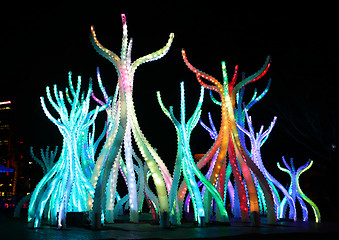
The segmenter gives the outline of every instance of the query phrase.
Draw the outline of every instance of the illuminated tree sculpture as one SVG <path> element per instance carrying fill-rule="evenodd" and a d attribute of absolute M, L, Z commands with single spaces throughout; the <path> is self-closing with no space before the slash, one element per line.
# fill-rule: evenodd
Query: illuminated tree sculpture
<path fill-rule="evenodd" d="M 72 94 L 66 98 L 70 101 L 65 103 L 64 93 L 58 90 L 55 84 L 53 90 L 55 100 L 53 100 L 49 87 L 46 88 L 47 98 L 54 109 L 59 115 L 58 119 L 54 118 L 46 106 L 44 97 L 40 98 L 42 107 L 46 115 L 59 129 L 63 137 L 63 146 L 59 160 L 55 163 L 53 167 L 43 178 L 38 184 L 33 193 L 29 205 L 28 220 L 33 222 L 33 227 L 40 227 L 42 215 L 48 200 L 50 205 L 50 213 L 49 214 L 52 225 L 57 218 L 58 229 L 66 228 L 66 212 L 81 212 L 88 211 L 87 198 L 88 194 L 94 196 L 94 190 L 93 186 L 82 170 L 80 159 L 78 142 L 81 138 L 83 133 L 91 126 L 96 118 L 99 111 L 104 109 L 104 107 L 99 108 L 98 106 L 93 110 L 89 112 L 90 100 L 90 94 L 92 90 L 92 85 L 90 81 L 87 93 L 81 93 L 81 78 L 79 75 L 75 92 L 70 76 L 69 83 Z M 69 92 L 67 88 L 66 94 Z"/>
<path fill-rule="evenodd" d="M 201 112 L 201 107 L 203 100 L 203 87 L 201 87 L 200 98 L 196 108 L 190 119 L 186 122 L 185 104 L 184 83 L 181 81 L 181 111 L 180 122 L 175 118 L 172 105 L 168 111 L 164 106 L 161 99 L 160 92 L 157 91 L 158 101 L 165 115 L 170 118 L 176 129 L 178 144 L 177 154 L 173 178 L 173 182 L 169 198 L 170 202 L 170 212 L 172 217 L 179 215 L 173 213 L 178 211 L 175 209 L 179 208 L 179 213 L 181 216 L 182 210 L 183 202 L 177 200 L 177 189 L 182 169 L 184 178 L 191 197 L 192 195 L 192 200 L 195 214 L 195 218 L 200 226 L 204 223 L 205 214 L 202 197 L 199 187 L 195 179 L 195 174 L 215 199 L 219 207 L 222 217 L 221 222 L 228 222 L 228 216 L 222 200 L 220 196 L 214 187 L 199 170 L 195 164 L 191 153 L 190 146 L 189 147 L 191 133 L 200 118 Z M 171 221 L 175 222 L 175 218 Z M 177 202 L 180 206 L 176 205 Z"/>
<path fill-rule="evenodd" d="M 290 165 L 288 165 L 284 157 L 282 157 L 283 162 L 286 167 L 286 168 L 281 167 L 279 161 L 277 164 L 279 169 L 289 174 L 291 178 L 290 186 L 288 192 L 293 199 L 295 203 L 297 198 L 298 201 L 302 209 L 303 217 L 303 221 L 307 221 L 308 219 L 308 212 L 307 207 L 304 201 L 305 201 L 310 204 L 314 212 L 315 218 L 315 220 L 317 223 L 321 221 L 320 211 L 319 210 L 315 203 L 304 194 L 300 187 L 299 182 L 299 178 L 301 174 L 307 170 L 312 166 L 313 162 L 314 161 L 310 160 L 304 165 L 300 167 L 296 170 L 294 166 L 293 159 L 292 157 L 290 160 Z M 286 196 L 285 196 L 281 203 L 280 219 L 281 218 L 285 218 L 285 214 L 287 209 L 287 200 Z M 295 213 L 295 209 L 290 209 L 290 217 L 288 218 L 292 218 L 291 215 L 291 211 Z"/>
<path fill-rule="evenodd" d="M 240 141 L 236 125 L 234 113 L 237 92 L 248 83 L 256 81 L 266 73 L 270 65 L 270 58 L 268 57 L 264 66 L 256 73 L 246 78 L 235 85 L 237 74 L 237 66 L 231 83 L 229 85 L 227 75 L 225 62 L 222 61 L 223 85 L 213 77 L 201 71 L 194 67 L 188 62 L 185 51 L 182 49 L 182 55 L 185 62 L 189 69 L 195 73 L 198 81 L 201 85 L 210 90 L 216 91 L 219 95 L 221 99 L 221 125 L 218 137 L 210 149 L 197 164 L 199 168 L 203 167 L 206 163 L 210 161 L 220 148 L 210 181 L 215 186 L 220 174 L 228 152 L 239 196 L 242 220 L 247 222 L 249 210 L 247 204 L 247 198 L 242 177 L 243 176 L 246 184 L 250 209 L 251 213 L 252 224 L 256 225 L 260 225 L 260 211 L 256 186 L 253 180 L 252 173 L 256 176 L 263 190 L 268 208 L 268 223 L 275 223 L 276 220 L 272 194 L 268 182 L 263 174 L 244 149 Z M 211 196 L 207 190 L 204 197 L 205 211 L 209 214 L 211 205 Z M 214 85 L 209 85 L 203 82 L 201 78 L 206 79 Z M 237 160 L 241 170 L 241 175 L 238 167 Z M 224 168 L 227 167 L 225 162 Z M 181 190 L 184 190 L 184 185 Z"/>
<path fill-rule="evenodd" d="M 49 148 L 51 147 L 47 146 L 46 150 L 44 152 L 44 149 L 40 149 L 41 157 L 41 159 L 37 158 L 34 153 L 33 151 L 33 147 L 30 147 L 30 151 L 32 159 L 38 163 L 41 167 L 43 172 L 43 176 L 44 176 L 52 169 L 57 152 L 58 146 L 56 146 L 54 151 L 50 151 Z M 17 204 L 15 208 L 14 215 L 12 216 L 16 217 L 20 217 L 20 211 L 24 204 L 24 203 L 28 202 L 32 194 L 28 194 L 20 200 Z M 50 211 L 45 211 L 48 212 Z"/>
<path fill-rule="evenodd" d="M 235 108 L 234 113 L 236 124 L 244 128 L 246 123 L 245 116 L 245 110 L 249 110 L 252 106 L 263 98 L 267 93 L 271 83 L 271 79 L 269 79 L 268 83 L 264 91 L 257 97 L 257 89 L 254 90 L 254 93 L 250 101 L 246 104 L 243 102 L 244 98 L 245 86 L 240 89 L 236 95 L 236 104 Z M 230 176 L 231 167 L 230 162 L 227 165 L 227 170 L 225 169 L 226 165 L 223 166 L 221 175 L 225 176 L 225 181 L 218 181 L 218 188 L 221 195 L 224 188 L 224 197 L 224 201 L 226 204 L 226 192 L 228 189 L 230 194 L 231 200 L 231 206 L 232 212 L 235 217 L 239 217 L 240 211 L 239 201 L 234 201 L 234 197 L 239 198 L 234 195 L 238 195 L 237 191 L 233 187 L 232 183 L 228 180 Z M 218 133 L 214 126 L 210 113 L 209 114 L 209 121 L 211 125 L 212 129 L 209 128 L 200 120 L 201 125 L 209 132 L 213 140 L 217 139 Z M 261 192 L 258 196 L 260 205 L 261 213 L 265 213 L 266 209 L 264 197 L 261 190 L 260 185 L 256 184 L 259 187 L 258 192 Z M 245 141 L 245 135 L 242 131 L 238 131 L 239 140 L 244 150 L 250 155 L 250 152 L 247 148 Z M 213 169 L 219 150 L 218 150 L 214 156 L 208 172 L 209 177 Z M 214 98 L 212 89 L 210 92 L 210 96 L 212 101 L 217 105 L 221 106 L 221 102 Z M 236 75 L 235 75 L 232 80 L 233 85 L 236 79 Z M 242 80 L 245 80 L 245 75 L 246 74 L 242 73 Z M 227 187 L 223 186 L 226 182 Z"/>
<path fill-rule="evenodd" d="M 280 182 L 275 179 L 266 169 L 262 161 L 260 148 L 266 141 L 276 122 L 276 118 L 275 116 L 270 126 L 266 131 L 263 131 L 264 126 L 262 125 L 258 133 L 255 133 L 254 130 L 251 117 L 249 116 L 246 107 L 244 110 L 246 117 L 248 126 L 248 130 L 238 124 L 237 125 L 238 128 L 249 137 L 251 144 L 251 157 L 252 159 L 263 173 L 267 179 L 269 183 L 272 190 L 273 197 L 275 205 L 277 218 L 279 218 L 280 206 L 280 198 L 278 193 L 277 188 L 281 190 L 287 200 L 291 210 L 290 215 L 291 219 L 297 220 L 296 219 L 295 203 L 293 199 L 287 191 Z M 258 183 L 258 187 L 260 190 L 260 186 Z"/>
<path fill-rule="evenodd" d="M 95 49 L 98 53 L 110 61 L 114 66 L 118 74 L 119 94 L 118 102 L 122 105 L 121 110 L 117 112 L 118 116 L 117 118 L 121 118 L 117 125 L 120 132 L 119 135 L 123 137 L 121 140 L 119 136 L 113 138 L 115 142 L 112 146 L 115 148 L 120 149 L 123 140 L 128 179 L 129 198 L 130 210 L 130 221 L 134 222 L 138 222 L 138 211 L 136 190 L 135 175 L 132 158 L 132 132 L 136 143 L 145 161 L 151 172 L 155 184 L 160 205 L 161 217 L 161 225 L 165 225 L 168 221 L 169 209 L 167 192 L 170 188 L 172 180 L 170 175 L 166 167 L 161 159 L 142 133 L 139 126 L 135 112 L 132 93 L 134 74 L 138 66 L 144 63 L 156 60 L 164 56 L 168 51 L 173 40 L 174 35 L 172 32 L 166 45 L 161 49 L 138 59 L 133 62 L 131 61 L 132 39 L 128 41 L 126 17 L 122 13 L 123 32 L 121 52 L 120 57 L 111 51 L 102 46 L 97 39 L 93 26 L 91 29 L 92 33 L 92 42 Z M 114 161 L 109 164 L 105 163 L 105 166 L 99 166 L 98 170 L 92 177 L 94 183 L 99 179 L 101 171 L 106 171 L 108 176 L 108 174 Z M 101 215 L 101 207 L 96 208 L 94 205 L 93 209 L 97 220 Z"/>

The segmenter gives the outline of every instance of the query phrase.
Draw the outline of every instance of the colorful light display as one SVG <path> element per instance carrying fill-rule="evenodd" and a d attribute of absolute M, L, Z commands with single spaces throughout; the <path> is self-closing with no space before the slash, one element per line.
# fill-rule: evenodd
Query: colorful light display
<path fill-rule="evenodd" d="M 240 210 L 239 201 L 235 201 L 235 196 L 236 192 L 230 180 L 231 172 L 232 174 L 232 169 L 230 163 L 227 163 L 227 169 L 223 168 L 224 173 L 221 174 L 221 176 L 225 176 L 225 180 L 218 182 L 218 189 L 221 193 L 223 188 L 224 190 L 223 198 L 224 200 L 224 204 L 226 208 L 226 201 L 227 191 L 229 192 L 231 207 L 232 214 L 236 217 L 240 217 Z M 218 133 L 214 125 L 211 115 L 209 111 L 208 115 L 211 128 L 204 124 L 200 118 L 199 122 L 203 127 L 205 129 L 208 131 L 212 139 L 214 140 L 218 137 Z M 207 173 L 205 176 L 209 179 L 211 175 L 217 158 L 219 150 L 218 150 L 214 156 L 211 163 Z M 186 202 L 190 199 L 188 198 L 187 198 Z M 221 183 L 224 183 L 223 187 Z M 226 187 L 225 185 L 226 183 L 227 185 Z"/>
<path fill-rule="evenodd" d="M 172 176 L 164 162 L 142 133 L 136 116 L 133 95 L 134 72 L 141 64 L 159 59 L 167 54 L 171 46 L 174 36 L 172 32 L 164 48 L 132 61 L 131 56 L 133 40 L 128 38 L 126 16 L 121 14 L 123 32 L 120 56 L 101 45 L 92 26 L 91 31 L 92 44 L 97 52 L 112 63 L 117 72 L 118 78 L 114 94 L 111 98 L 103 85 L 99 69 L 97 69 L 98 84 L 103 96 L 102 101 L 93 93 L 91 79 L 87 92 L 81 92 L 82 77 L 78 77 L 77 86 L 73 87 L 72 74 L 69 72 L 69 87 L 60 92 L 55 84 L 52 90 L 46 87 L 47 99 L 57 114 L 57 118 L 53 117 L 46 105 L 44 96 L 40 98 L 42 108 L 47 117 L 57 126 L 63 137 L 63 144 L 60 156 L 55 163 L 56 151 L 41 150 L 42 160 L 36 158 L 31 148 L 32 157 L 43 167 L 44 176 L 32 193 L 29 207 L 28 220 L 35 228 L 40 226 L 44 215 L 48 216 L 49 223 L 63 230 L 66 226 L 66 212 L 89 212 L 91 228 L 100 229 L 106 223 L 113 223 L 127 209 L 129 213 L 129 221 L 135 223 L 139 222 L 139 213 L 143 211 L 143 204 L 145 200 L 154 219 L 163 227 L 182 224 L 183 212 L 193 208 L 195 221 L 201 226 L 212 221 L 229 224 L 229 217 L 226 208 L 228 194 L 232 214 L 245 222 L 251 221 L 252 225 L 256 226 L 260 225 L 260 214 L 267 215 L 267 223 L 274 224 L 278 218 L 285 218 L 285 212 L 289 206 L 289 218 L 296 221 L 296 198 L 301 205 L 303 210 L 303 220 L 308 220 L 308 214 L 305 200 L 313 208 L 317 222 L 321 221 L 318 208 L 301 190 L 299 184 L 299 176 L 312 166 L 312 160 L 295 171 L 292 159 L 290 167 L 282 158 L 287 169 L 277 166 L 283 171 L 287 172 L 291 177 L 291 183 L 288 191 L 266 170 L 261 155 L 261 147 L 266 141 L 276 122 L 276 116 L 266 131 L 262 125 L 259 132 L 255 132 L 248 110 L 266 95 L 271 83 L 270 79 L 265 90 L 258 96 L 257 89 L 248 103 L 244 103 L 245 86 L 263 77 L 270 67 L 270 56 L 259 71 L 247 77 L 243 73 L 242 80 L 237 83 L 238 73 L 238 65 L 229 83 L 225 62 L 221 62 L 223 83 L 196 68 L 188 61 L 185 50 L 182 50 L 182 57 L 188 68 L 194 73 L 201 87 L 199 99 L 192 116 L 187 120 L 184 82 L 180 82 L 180 119 L 174 116 L 173 107 L 165 108 L 159 91 L 156 96 L 162 110 L 174 125 L 177 135 L 177 153 Z M 221 123 L 218 131 L 209 112 L 210 128 L 200 120 L 200 124 L 208 131 L 214 142 L 208 152 L 196 163 L 193 158 L 190 144 L 191 134 L 200 119 L 205 87 L 209 91 L 212 101 L 219 105 L 221 110 Z M 106 111 L 106 121 L 100 134 L 96 134 L 95 121 L 99 113 Z M 127 194 L 121 197 L 118 192 L 123 187 L 127 188 Z M 91 96 L 98 105 L 90 111 Z M 118 187 L 119 173 L 125 183 Z M 150 179 L 154 182 L 156 193 L 151 190 Z M 251 147 L 246 146 L 246 135 L 250 139 Z M 220 101 L 213 96 L 213 92 L 218 92 Z M 278 189 L 285 195 L 281 201 Z M 209 164 L 208 171 L 201 170 Z M 136 148 L 142 157 L 137 157 Z M 101 151 L 97 151 L 102 140 Z"/>
<path fill-rule="evenodd" d="M 81 88 L 81 79 L 79 76 L 75 90 L 73 86 L 70 72 L 69 77 L 69 84 L 71 95 L 68 95 L 68 89 L 65 91 L 67 96 L 68 104 L 65 101 L 64 93 L 58 90 L 55 84 L 53 90 L 55 100 L 53 100 L 49 87 L 46 87 L 47 97 L 54 110 L 58 113 L 60 118 L 57 119 L 52 116 L 46 106 L 44 97 L 40 98 L 42 107 L 46 115 L 58 128 L 63 137 L 63 147 L 59 159 L 39 183 L 32 194 L 31 200 L 29 205 L 28 220 L 33 223 L 33 227 L 40 227 L 42 215 L 46 205 L 49 204 L 49 220 L 52 225 L 56 224 L 56 218 L 59 230 L 66 227 L 66 212 L 79 212 L 88 211 L 87 200 L 87 193 L 93 196 L 94 192 L 93 186 L 89 181 L 83 171 L 80 160 L 80 154 L 81 150 L 78 144 L 81 140 L 88 129 L 94 122 L 99 111 L 105 109 L 97 107 L 93 110 L 89 112 L 90 95 L 92 88 L 91 82 L 86 94 L 80 94 Z"/>
<path fill-rule="evenodd" d="M 178 142 L 178 147 L 174 173 L 173 182 L 170 194 L 170 212 L 174 218 L 171 218 L 175 221 L 175 213 L 179 208 L 179 214 L 182 213 L 183 202 L 181 197 L 181 201 L 177 199 L 177 189 L 181 171 L 182 169 L 186 185 L 192 198 L 193 206 L 196 220 L 200 226 L 203 225 L 206 214 L 204 209 L 202 195 L 199 188 L 200 187 L 195 180 L 195 175 L 199 179 L 215 199 L 218 205 L 221 218 L 217 220 L 224 222 L 228 222 L 228 216 L 222 199 L 214 187 L 197 168 L 193 159 L 189 145 L 191 133 L 200 118 L 202 102 L 203 102 L 204 88 L 201 87 L 200 97 L 196 108 L 190 119 L 186 123 L 185 101 L 184 84 L 182 81 L 180 87 L 181 90 L 180 121 L 175 118 L 173 111 L 173 107 L 171 105 L 170 110 L 166 109 L 161 100 L 160 92 L 157 91 L 158 101 L 165 115 L 170 118 L 176 129 Z M 175 206 L 177 202 L 179 206 Z"/>
<path fill-rule="evenodd" d="M 246 107 L 244 110 L 248 126 L 248 130 L 238 124 L 237 125 L 238 128 L 249 137 L 251 144 L 251 158 L 263 173 L 268 181 L 272 190 L 273 197 L 276 211 L 277 219 L 279 219 L 280 205 L 280 197 L 276 187 L 280 189 L 288 201 L 291 210 L 290 214 L 290 218 L 296 221 L 295 201 L 293 199 L 287 191 L 282 185 L 279 181 L 278 181 L 268 172 L 264 166 L 261 156 L 261 152 L 260 150 L 261 146 L 265 143 L 276 122 L 276 118 L 275 116 L 269 127 L 266 131 L 263 132 L 264 126 L 262 125 L 258 133 L 255 133 L 254 130 L 251 117 L 249 116 Z M 260 184 L 258 184 L 258 188 L 261 189 Z M 262 198 L 262 202 L 266 199 Z"/>
<path fill-rule="evenodd" d="M 255 81 L 262 77 L 267 71 L 270 65 L 270 58 L 268 57 L 263 67 L 256 73 L 244 79 L 235 85 L 238 69 L 237 65 L 231 83 L 228 83 L 228 79 L 225 62 L 222 62 L 223 84 L 211 76 L 193 67 L 187 59 L 185 50 L 182 50 L 182 56 L 189 69 L 195 73 L 198 81 L 201 85 L 210 90 L 216 91 L 219 95 L 221 99 L 221 125 L 218 136 L 212 147 L 197 164 L 199 168 L 203 167 L 206 163 L 210 161 L 219 149 L 219 150 L 210 181 L 215 186 L 220 173 L 228 151 L 233 173 L 235 178 L 240 204 L 242 221 L 247 221 L 248 217 L 249 209 L 247 205 L 247 196 L 250 203 L 251 216 L 253 225 L 259 225 L 260 221 L 259 214 L 259 203 L 256 186 L 253 180 L 252 173 L 256 176 L 262 187 L 266 200 L 268 211 L 268 223 L 275 223 L 275 214 L 272 194 L 268 183 L 264 175 L 248 155 L 244 149 L 240 141 L 236 124 L 234 113 L 237 92 L 247 84 Z M 205 211 L 210 213 L 211 197 L 209 193 L 205 192 L 204 200 L 205 204 Z M 202 77 L 214 85 L 209 85 L 203 82 Z M 246 196 L 243 177 L 245 181 L 247 192 Z M 237 160 L 241 170 L 241 175 L 238 167 Z"/>
<path fill-rule="evenodd" d="M 279 161 L 277 164 L 279 169 L 289 174 L 291 178 L 290 186 L 288 191 L 294 202 L 298 201 L 302 209 L 303 217 L 303 221 L 308 221 L 308 210 L 306 205 L 304 201 L 306 201 L 312 207 L 315 216 L 315 220 L 317 223 L 321 221 L 320 211 L 319 210 L 315 203 L 306 196 L 301 189 L 299 183 L 299 179 L 300 175 L 311 167 L 314 161 L 309 160 L 306 164 L 300 167 L 296 170 L 294 166 L 293 158 L 290 159 L 290 164 L 289 166 L 284 157 L 282 157 L 283 162 L 286 168 L 281 167 Z M 281 203 L 280 218 L 285 218 L 285 214 L 287 209 L 286 201 L 287 203 L 287 197 L 285 196 Z M 290 213 L 289 218 L 291 218 L 291 210 L 296 216 L 296 209 L 290 209 Z"/>

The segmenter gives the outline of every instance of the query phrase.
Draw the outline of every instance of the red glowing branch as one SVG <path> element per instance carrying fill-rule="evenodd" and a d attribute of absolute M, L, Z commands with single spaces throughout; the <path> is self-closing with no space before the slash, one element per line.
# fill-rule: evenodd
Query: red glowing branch
<path fill-rule="evenodd" d="M 270 66 L 270 62 L 268 62 L 266 67 L 264 71 L 258 76 L 249 82 L 250 83 L 255 81 L 259 79 L 263 76 L 265 75 L 268 70 Z"/>
<path fill-rule="evenodd" d="M 229 93 L 231 96 L 236 80 L 237 80 L 238 66 L 238 65 L 235 66 L 235 70 L 231 83 L 229 85 Z"/>
<path fill-rule="evenodd" d="M 241 89 L 241 88 L 250 83 L 256 81 L 265 75 L 268 70 L 270 66 L 271 59 L 270 56 L 268 56 L 265 63 L 261 69 L 257 72 L 250 76 L 246 78 L 237 84 L 233 89 L 231 97 L 233 107 L 235 104 L 236 93 Z"/>

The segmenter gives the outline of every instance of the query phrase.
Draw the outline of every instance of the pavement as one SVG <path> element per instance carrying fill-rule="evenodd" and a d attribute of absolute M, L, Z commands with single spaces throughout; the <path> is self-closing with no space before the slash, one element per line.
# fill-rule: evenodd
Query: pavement
<path fill-rule="evenodd" d="M 191 223 L 184 223 L 180 226 L 164 229 L 155 224 L 150 221 L 145 221 L 135 224 L 124 221 L 112 224 L 106 224 L 103 230 L 92 230 L 87 227 L 70 226 L 65 230 L 56 230 L 56 227 L 45 225 L 38 229 L 29 228 L 25 218 L 14 219 L 0 212 L 0 240 L 13 240 L 17 239 L 24 240 L 38 240 L 42 239 L 55 240 L 66 240 L 64 239 L 76 240 L 101 239 L 99 240 L 124 239 L 231 239 L 245 239 L 249 240 L 258 239 L 272 239 L 276 240 L 281 239 L 287 240 L 298 239 L 316 239 L 320 240 L 327 239 L 339 240 L 339 222 L 316 223 L 308 222 L 279 222 L 275 225 L 269 225 L 265 223 L 265 218 L 263 218 L 261 227 L 253 227 L 249 224 L 240 222 L 236 219 L 231 219 L 231 226 L 211 225 L 203 227 L 198 227 Z"/>

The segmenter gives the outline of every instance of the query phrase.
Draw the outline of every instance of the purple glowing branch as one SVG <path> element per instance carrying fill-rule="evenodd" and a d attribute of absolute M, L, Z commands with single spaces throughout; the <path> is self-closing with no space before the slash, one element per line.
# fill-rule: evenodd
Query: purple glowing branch
<path fill-rule="evenodd" d="M 284 187 L 269 173 L 264 166 L 260 154 L 260 148 L 264 143 L 267 139 L 275 124 L 277 118 L 275 116 L 269 127 L 266 131 L 263 130 L 264 126 L 262 125 L 258 133 L 256 133 L 255 135 L 251 117 L 248 114 L 247 108 L 244 108 L 244 112 L 248 123 L 249 131 L 248 131 L 243 127 L 238 124 L 237 123 L 237 127 L 249 137 L 251 142 L 251 146 L 252 158 L 254 158 L 254 162 L 258 165 L 259 169 L 264 173 L 265 177 L 269 180 L 269 184 L 270 184 L 273 191 L 274 201 L 277 209 L 281 212 L 280 207 L 281 203 L 280 202 L 279 195 L 277 191 L 274 186 L 278 187 L 282 191 L 285 196 L 285 201 L 288 200 L 289 205 L 292 210 L 290 216 L 292 219 L 296 220 L 295 203 L 294 199 L 290 195 Z M 279 217 L 278 211 L 276 216 Z M 286 161 L 283 162 L 287 165 Z M 285 172 L 288 172 L 287 168 Z"/>
<path fill-rule="evenodd" d="M 287 163 L 284 156 L 282 156 L 282 159 L 284 164 L 290 173 L 294 172 L 293 171 L 291 168 Z M 291 161 L 291 165 L 293 165 L 293 158 L 291 158 L 290 161 Z"/>
<path fill-rule="evenodd" d="M 105 104 L 104 102 L 103 102 L 95 96 L 93 90 L 91 94 L 91 95 L 94 101 L 95 100 L 100 106 L 101 104 L 101 106 Z"/>
<path fill-rule="evenodd" d="M 268 129 L 263 133 L 264 126 L 262 125 L 258 133 L 256 135 L 254 132 L 253 123 L 252 125 L 252 120 L 251 116 L 248 115 L 248 111 L 245 107 L 244 110 L 247 121 L 249 128 L 249 133 L 244 127 L 240 126 L 237 122 L 237 127 L 247 135 L 251 138 L 251 135 L 255 141 L 260 144 L 259 146 L 261 147 L 267 139 L 273 128 L 276 122 L 277 118 L 276 116 L 275 116 Z M 255 138 L 253 137 L 256 136 Z"/>
<path fill-rule="evenodd" d="M 212 113 L 208 112 L 209 122 L 214 132 L 216 133 L 217 131 L 214 124 L 212 119 L 211 114 Z"/>
<path fill-rule="evenodd" d="M 207 133 L 209 133 L 211 138 L 214 139 L 216 139 L 216 137 L 212 129 L 211 129 L 206 125 L 203 123 L 201 119 L 199 119 L 199 122 L 203 128 L 207 131 L 209 132 Z"/>
<path fill-rule="evenodd" d="M 250 138 L 251 138 L 251 133 L 249 132 L 243 127 L 236 122 L 236 126 L 244 133 Z"/>
<path fill-rule="evenodd" d="M 276 115 L 271 123 L 269 128 L 259 137 L 260 147 L 265 143 L 268 138 L 268 137 L 272 130 L 276 122 L 277 118 Z"/>
<path fill-rule="evenodd" d="M 296 171 L 293 163 L 293 159 L 291 157 L 290 165 L 288 165 L 284 157 L 283 158 L 284 165 L 289 169 L 281 168 L 279 164 L 278 165 L 279 169 L 286 172 L 290 175 L 291 179 L 291 182 L 289 187 L 289 191 L 294 200 L 297 198 L 299 202 L 302 209 L 303 215 L 303 221 L 307 221 L 308 219 L 308 210 L 304 201 L 304 200 L 311 205 L 315 215 L 315 220 L 316 222 L 320 222 L 320 213 L 318 208 L 313 201 L 310 200 L 302 191 L 299 185 L 299 178 L 302 173 L 310 168 L 313 162 L 313 161 L 309 160 L 306 164 L 298 168 L 298 170 Z M 280 214 L 283 218 L 284 217 L 286 208 L 286 198 L 284 198 L 281 204 L 281 210 Z M 294 211 L 296 211 L 295 208 Z"/>
<path fill-rule="evenodd" d="M 109 99 L 108 95 L 105 88 L 102 83 L 101 75 L 100 74 L 99 67 L 97 67 L 97 78 L 99 86 L 102 92 L 106 103 L 108 103 Z"/>
<path fill-rule="evenodd" d="M 209 120 L 209 122 L 211 126 L 211 128 L 210 128 L 205 124 L 203 123 L 201 119 L 199 119 L 199 122 L 204 129 L 208 131 L 212 139 L 215 140 L 217 138 L 218 134 L 218 133 L 214 125 L 210 112 L 208 112 Z"/>
<path fill-rule="evenodd" d="M 99 99 L 94 95 L 93 90 L 91 93 L 92 98 L 100 105 L 102 106 L 108 103 L 109 102 L 109 98 L 105 88 L 102 83 L 100 72 L 98 67 L 97 69 L 97 79 L 100 89 L 103 94 L 105 103 Z"/>

